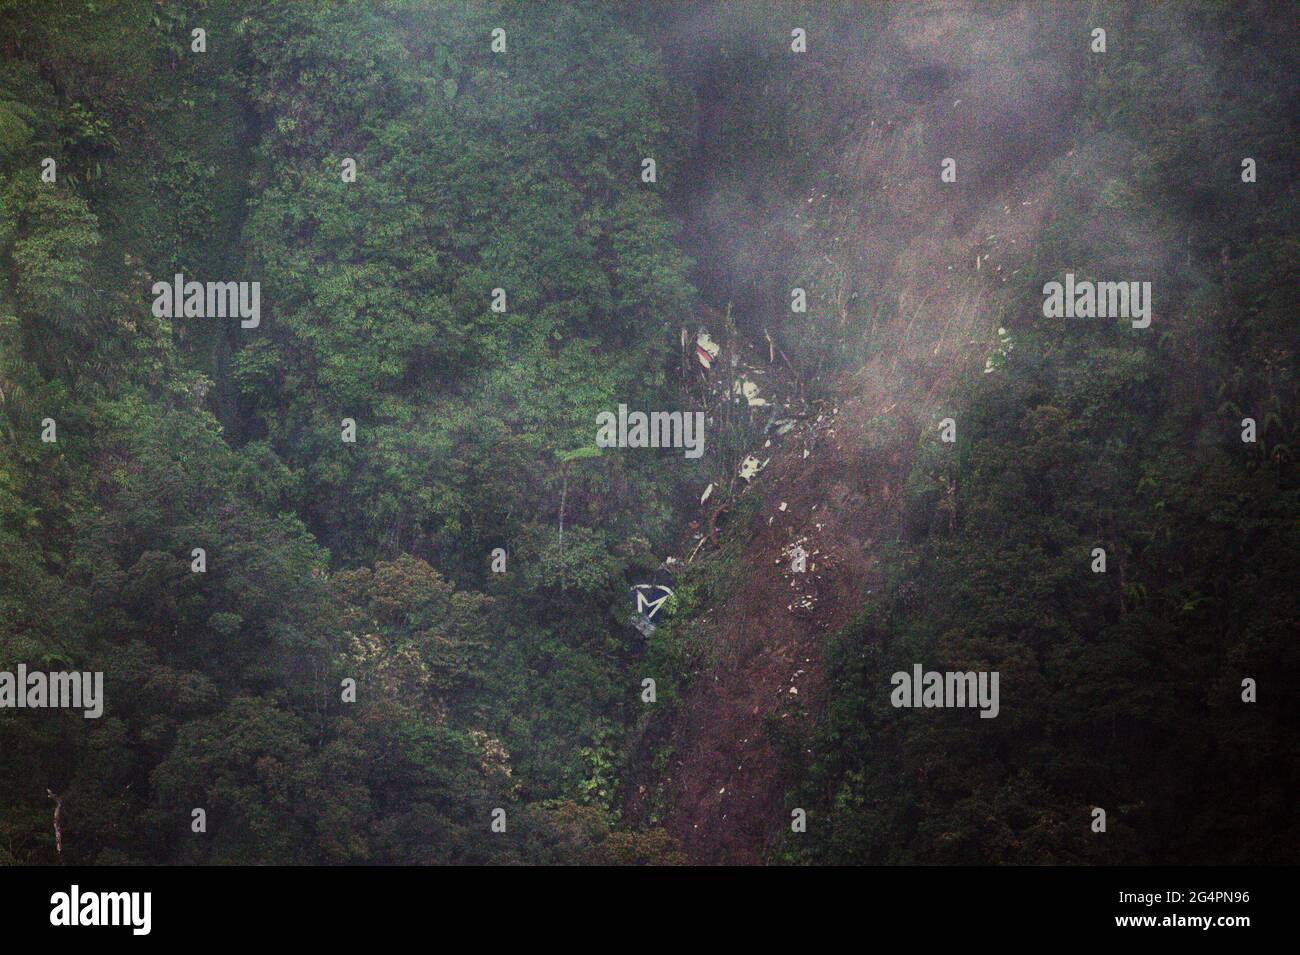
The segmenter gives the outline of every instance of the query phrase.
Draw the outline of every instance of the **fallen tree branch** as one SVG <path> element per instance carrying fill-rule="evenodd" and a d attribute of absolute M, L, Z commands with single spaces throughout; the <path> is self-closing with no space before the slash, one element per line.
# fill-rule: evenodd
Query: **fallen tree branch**
<path fill-rule="evenodd" d="M 56 839 L 56 850 L 58 854 L 60 864 L 63 864 L 62 847 L 61 812 L 62 806 L 62 797 L 56 794 L 47 787 L 47 796 L 54 801 L 55 805 L 53 816 L 53 827 Z"/>

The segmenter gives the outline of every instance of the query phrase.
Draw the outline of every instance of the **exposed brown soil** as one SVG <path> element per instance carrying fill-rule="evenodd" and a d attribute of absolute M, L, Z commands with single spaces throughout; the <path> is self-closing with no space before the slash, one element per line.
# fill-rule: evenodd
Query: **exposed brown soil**
<path fill-rule="evenodd" d="M 1049 84 L 1027 88 L 1003 67 L 980 70 L 980 55 L 1002 62 L 1009 54 L 990 39 L 1010 36 L 1024 9 L 1011 7 L 1000 18 L 970 18 L 954 7 L 928 15 L 901 14 L 894 29 L 920 62 L 962 43 L 972 66 L 966 76 L 906 115 L 870 117 L 847 131 L 836 161 L 839 178 L 854 184 L 840 197 L 805 197 L 790 205 L 789 222 L 803 217 L 802 239 L 826 264 L 814 281 L 835 290 L 832 301 L 847 302 L 868 274 L 875 289 L 886 289 L 897 306 L 870 364 L 836 381 L 832 403 L 764 451 L 772 461 L 744 493 L 760 500 L 760 517 L 749 527 L 724 527 L 722 534 L 748 534 L 729 595 L 703 617 L 707 659 L 689 687 L 670 730 L 668 779 L 656 779 L 668 808 L 665 825 L 695 863 L 750 864 L 766 862 L 789 828 L 786 786 L 767 726 L 793 720 L 806 731 L 818 717 L 824 698 L 823 658 L 830 636 L 853 619 L 882 580 L 881 545 L 899 534 L 902 490 L 918 440 L 933 430 L 955 377 L 979 368 L 994 339 L 997 325 L 990 303 L 1014 275 L 1038 229 L 1051 187 L 1051 137 L 1036 156 L 1023 154 L 1024 139 L 993 140 L 954 103 L 1011 98 L 1025 115 L 1050 115 L 1067 93 Z M 979 157 L 962 168 L 987 170 L 975 185 L 945 193 L 931 168 L 920 174 L 914 144 L 944 130 L 955 153 Z M 789 547 L 800 541 L 808 552 L 806 574 L 791 573 Z M 635 823 L 644 813 L 642 784 L 626 800 L 627 818 Z"/>
<path fill-rule="evenodd" d="M 739 586 L 714 615 L 712 665 L 699 674 L 682 706 L 684 714 L 673 737 L 675 792 L 668 828 L 697 863 L 754 863 L 760 861 L 783 829 L 783 783 L 764 722 L 769 719 L 788 720 L 819 709 L 821 691 L 821 656 L 826 637 L 858 610 L 878 578 L 874 536 L 890 521 L 887 488 L 897 486 L 902 455 L 883 456 L 866 450 L 864 421 L 872 417 L 866 399 L 853 399 L 816 427 L 817 448 L 803 460 L 803 441 L 787 442 L 751 490 L 762 499 L 762 517 L 746 545 Z M 787 546 L 804 539 L 806 572 L 793 573 Z"/>

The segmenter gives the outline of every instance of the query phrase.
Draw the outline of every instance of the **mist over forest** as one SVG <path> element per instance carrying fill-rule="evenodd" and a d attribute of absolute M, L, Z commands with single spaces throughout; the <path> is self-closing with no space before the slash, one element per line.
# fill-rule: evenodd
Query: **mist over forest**
<path fill-rule="evenodd" d="M 580 2 L 0 0 L 0 862 L 6 865 L 1293 864 L 1300 860 L 1300 479 L 1300 240 L 1297 236 L 1300 24 L 1293 5 L 1262 2 Z"/>

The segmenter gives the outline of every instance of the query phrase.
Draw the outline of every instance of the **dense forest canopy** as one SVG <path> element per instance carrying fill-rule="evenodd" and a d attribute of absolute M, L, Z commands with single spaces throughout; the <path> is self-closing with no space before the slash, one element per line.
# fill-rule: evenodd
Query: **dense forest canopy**
<path fill-rule="evenodd" d="M 652 831 L 612 842 L 615 746 L 636 712 L 624 684 L 630 648 L 612 617 L 623 568 L 664 537 L 675 488 L 645 460 L 611 457 L 567 463 L 565 454 L 589 445 L 596 411 L 619 401 L 651 402 L 664 386 L 663 362 L 692 294 L 662 196 L 640 185 L 634 153 L 674 166 L 691 97 L 669 87 L 649 47 L 597 8 L 519 4 L 8 4 L 3 18 L 4 258 L 3 663 L 53 661 L 107 673 L 108 715 L 97 721 L 1 717 L 6 861 L 51 860 L 50 791 L 64 795 L 64 856 L 77 861 L 569 861 L 594 852 L 656 857 L 665 851 Z M 155 317 L 147 291 L 177 274 L 199 281 L 257 279 L 263 289 L 261 326 Z M 518 808 L 522 841 L 492 840 L 485 821 L 493 807 Z M 516 38 L 509 61 L 491 54 L 486 38 L 499 26 Z M 190 839 L 191 808 L 207 807 L 209 839 Z M 54 186 L 30 174 L 49 155 L 61 171 Z M 343 678 L 362 685 L 355 707 L 340 702 Z M 57 445 L 38 441 L 44 417 L 57 421 Z M 489 572 L 494 548 L 508 551 L 508 574 Z M 206 53 L 191 52 L 193 25 L 206 29 Z M 507 290 L 505 313 L 488 309 L 494 287 Z M 192 548 L 206 551 L 206 573 L 191 573 Z M 554 532 L 565 478 L 565 536 Z M 356 443 L 339 440 L 344 419 L 355 421 Z"/>
<path fill-rule="evenodd" d="M 1297 861 L 1300 777 L 1300 485 L 1297 481 L 1297 29 L 1271 4 L 1013 4 L 952 10 L 904 4 L 493 2 L 0 2 L 0 670 L 103 672 L 105 711 L 0 709 L 0 863 L 675 863 L 684 861 L 1150 863 Z M 767 629 L 719 620 L 738 606 L 805 632 L 816 689 L 796 704 L 782 683 L 749 709 L 772 765 L 745 817 L 688 794 L 753 783 L 701 742 L 736 730 L 707 707 L 711 686 L 749 686 Z M 765 543 L 824 481 L 830 490 L 807 526 L 851 529 L 813 628 L 763 582 L 786 552 Z M 891 706 L 890 675 L 914 666 L 1001 672 L 999 718 Z M 1044 318 L 1041 288 L 1066 274 L 1151 281 L 1153 324 Z M 707 414 L 705 455 L 597 446 L 596 416 L 623 406 Z M 180 281 L 260 284 L 260 321 L 165 314 L 152 290 Z M 628 627 L 628 588 L 675 555 L 675 597 L 648 638 Z M 692 351 L 705 325 L 722 347 L 708 378 Z M 827 433 L 827 420 L 870 394 L 879 405 Z M 1110 814 L 1104 840 L 1088 825 L 1097 806 Z M 946 192 L 940 162 L 956 155 L 957 181 Z M 1099 17 L 1112 47 L 1088 50 Z M 739 817 L 757 829 L 713 838 Z M 747 398 L 742 369 L 769 390 Z"/>

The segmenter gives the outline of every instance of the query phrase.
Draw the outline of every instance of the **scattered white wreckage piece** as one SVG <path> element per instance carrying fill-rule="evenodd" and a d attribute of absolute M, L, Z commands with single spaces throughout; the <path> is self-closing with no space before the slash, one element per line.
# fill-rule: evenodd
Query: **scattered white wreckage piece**
<path fill-rule="evenodd" d="M 805 566 L 806 559 L 810 556 L 808 551 L 803 545 L 808 541 L 804 536 L 783 547 L 782 554 L 783 561 L 791 568 L 791 573 L 803 573 L 801 567 Z"/>
<path fill-rule="evenodd" d="M 811 595 L 803 595 L 786 608 L 794 612 L 807 611 L 809 612 L 815 609 L 816 603 L 815 597 Z"/>
<path fill-rule="evenodd" d="M 744 398 L 749 407 L 766 407 L 770 403 L 760 395 L 758 386 L 746 376 L 742 376 L 733 383 L 733 395 Z"/>
<path fill-rule="evenodd" d="M 703 493 L 700 500 L 701 504 L 705 503 L 709 498 L 714 490 L 715 484 L 711 482 L 706 488 Z"/>
<path fill-rule="evenodd" d="M 741 462 L 738 475 L 747 482 L 750 482 L 762 469 L 766 467 L 771 458 L 766 459 L 761 462 L 753 455 L 747 455 Z"/>
<path fill-rule="evenodd" d="M 817 566 L 815 559 L 822 551 L 814 546 L 807 536 L 802 536 L 785 545 L 776 561 L 777 565 L 784 565 L 783 573 L 792 591 L 792 601 L 786 609 L 799 615 L 804 615 L 814 611 L 818 603 L 820 577 L 815 573 Z"/>
<path fill-rule="evenodd" d="M 633 584 L 630 588 L 634 611 L 628 622 L 646 638 L 653 636 L 657 626 L 655 618 L 674 595 L 675 580 L 672 569 L 677 563 L 676 557 L 669 557 L 661 568 L 652 575 L 649 580 Z"/>
<path fill-rule="evenodd" d="M 720 346 L 715 343 L 705 329 L 700 329 L 696 336 L 695 347 L 695 353 L 697 361 L 706 371 L 711 369 L 720 352 Z"/>
<path fill-rule="evenodd" d="M 1004 327 L 998 327 L 998 341 L 993 351 L 986 359 L 984 373 L 988 374 L 1000 369 L 1006 365 L 1011 351 L 1015 348 L 1015 344 L 1010 335 Z"/>

